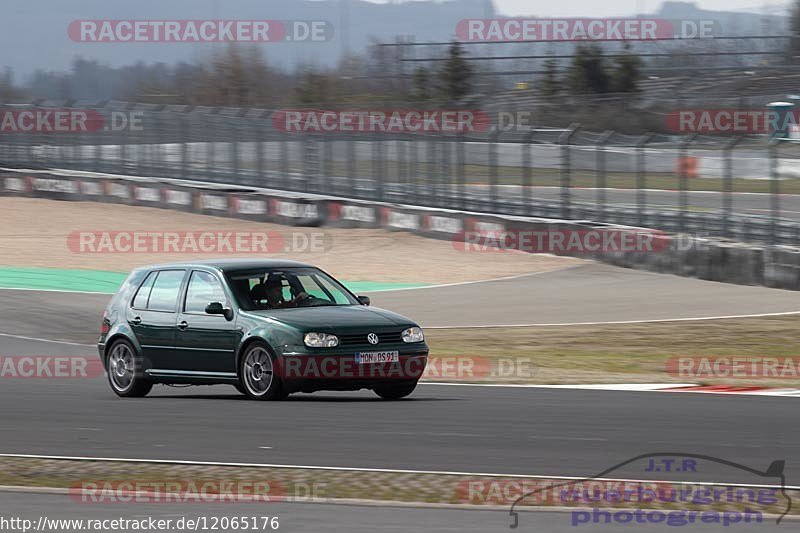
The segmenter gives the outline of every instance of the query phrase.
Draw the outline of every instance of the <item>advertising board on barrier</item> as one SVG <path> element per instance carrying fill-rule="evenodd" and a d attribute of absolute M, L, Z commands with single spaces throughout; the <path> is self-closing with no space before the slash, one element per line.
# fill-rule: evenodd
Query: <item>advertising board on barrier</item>
<path fill-rule="evenodd" d="M 240 195 L 234 195 L 230 197 L 230 208 L 233 215 L 249 218 L 264 219 L 268 213 L 268 204 L 266 199 L 262 198 L 247 197 Z"/>
<path fill-rule="evenodd" d="M 80 181 L 80 186 L 81 194 L 88 197 L 102 197 L 104 193 L 103 187 L 101 182 L 93 180 L 84 180 L 86 179 Z"/>
<path fill-rule="evenodd" d="M 5 176 L 0 182 L 3 186 L 0 190 L 3 194 L 24 194 L 28 189 L 25 179 L 21 177 L 9 176 Z"/>
<path fill-rule="evenodd" d="M 179 209 L 190 210 L 193 204 L 191 191 L 167 188 L 169 189 L 162 189 L 163 195 L 163 201 L 167 209 Z"/>
<path fill-rule="evenodd" d="M 424 230 L 428 232 L 451 235 L 463 232 L 464 227 L 463 220 L 454 216 L 430 215 L 424 215 Z"/>
<path fill-rule="evenodd" d="M 331 201 L 327 203 L 327 222 L 333 224 L 346 227 L 378 227 L 379 221 L 375 207 L 364 205 L 345 204 Z"/>
<path fill-rule="evenodd" d="M 75 196 L 80 194 L 79 181 L 68 178 L 40 177 L 28 177 L 28 190 L 33 194 L 37 196 L 50 197 L 62 199 L 71 199 Z"/>
<path fill-rule="evenodd" d="M 375 213 L 375 209 L 367 206 L 349 205 L 342 205 L 340 213 L 343 220 L 373 224 L 375 223 L 377 219 Z"/>
<path fill-rule="evenodd" d="M 195 207 L 198 211 L 211 214 L 218 214 L 223 213 L 227 214 L 229 209 L 228 204 L 228 197 L 221 194 L 215 194 L 203 192 L 198 192 L 195 197 Z"/>
<path fill-rule="evenodd" d="M 137 203 L 149 204 L 161 202 L 161 189 L 154 187 L 150 187 L 134 186 L 134 198 Z"/>
<path fill-rule="evenodd" d="M 465 220 L 465 231 L 472 232 L 483 235 L 503 234 L 506 230 L 506 225 L 501 222 L 489 221 L 470 217 Z"/>
<path fill-rule="evenodd" d="M 105 188 L 106 196 L 113 201 L 120 203 L 126 203 L 130 202 L 132 198 L 131 191 L 131 185 L 125 182 L 111 181 L 105 181 Z"/>
<path fill-rule="evenodd" d="M 284 221 L 293 225 L 305 225 L 314 226 L 321 225 L 324 221 L 318 205 L 314 203 L 300 201 L 272 198 L 270 201 L 270 214 L 279 221 Z"/>
<path fill-rule="evenodd" d="M 398 211 L 388 208 L 384 208 L 382 220 L 385 227 L 391 230 L 401 230 L 416 231 L 420 229 L 420 218 L 419 214 Z"/>

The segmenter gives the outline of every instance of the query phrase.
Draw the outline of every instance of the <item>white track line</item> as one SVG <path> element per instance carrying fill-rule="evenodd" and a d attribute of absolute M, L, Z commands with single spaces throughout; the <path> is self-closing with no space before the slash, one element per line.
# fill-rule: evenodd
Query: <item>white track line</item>
<path fill-rule="evenodd" d="M 93 344 L 88 344 L 59 340 L 48 339 L 42 338 L 19 335 L 3 333 L 0 333 L 0 337 L 17 338 L 15 339 L 25 340 L 48 343 L 69 345 L 85 347 L 91 347 L 93 348 L 97 346 Z"/>
<path fill-rule="evenodd" d="M 419 385 L 448 386 L 479 387 L 538 389 L 585 390 L 595 390 L 621 392 L 647 392 L 680 393 L 740 396 L 784 397 L 800 397 L 800 389 L 780 388 L 767 388 L 743 391 L 725 390 L 707 390 L 699 389 L 675 390 L 687 387 L 698 387 L 697 384 L 592 384 L 569 384 L 561 385 L 527 384 L 477 383 L 447 382 L 426 381 L 422 380 Z"/>
<path fill-rule="evenodd" d="M 112 296 L 116 293 L 112 292 L 86 291 L 75 290 L 57 289 L 34 288 L 18 287 L 0 287 L 0 290 L 26 291 L 39 292 L 53 292 L 60 293 L 81 294 L 104 295 L 108 296 Z"/>
<path fill-rule="evenodd" d="M 27 459 L 62 460 L 94 462 L 145 463 L 199 466 L 263 468 L 277 468 L 355 472 L 391 473 L 400 474 L 425 474 L 482 477 L 509 478 L 555 480 L 576 481 L 588 479 L 603 481 L 686 484 L 708 486 L 721 486 L 759 488 L 781 488 L 780 485 L 769 485 L 700 481 L 685 481 L 623 478 L 605 478 L 585 476 L 554 476 L 448 471 L 365 468 L 278 464 L 197 461 L 179 460 L 117 458 L 73 456 L 38 455 L 30 454 L 14 454 L 0 453 L 0 457 Z M 800 490 L 800 486 L 785 486 L 786 490 Z"/>
<path fill-rule="evenodd" d="M 535 384 L 521 384 L 479 383 L 444 382 L 428 381 L 420 381 L 418 385 L 458 386 L 521 388 L 561 389 L 568 390 L 600 390 L 628 392 L 646 392 L 667 390 L 675 388 L 688 387 L 694 387 L 698 385 L 694 384 L 667 383 L 663 384 L 573 384 L 557 385 Z"/>
<path fill-rule="evenodd" d="M 420 286 L 419 287 L 397 288 L 385 289 L 370 291 L 364 291 L 368 293 L 420 290 L 459 286 L 506 281 L 552 273 L 562 272 L 587 265 L 583 262 L 580 264 L 570 265 L 566 267 L 550 270 L 538 272 L 532 272 L 496 278 L 440 284 Z M 550 253 L 545 255 L 551 256 Z"/>
<path fill-rule="evenodd" d="M 510 324 L 488 325 L 467 325 L 445 326 L 425 326 L 424 329 L 473 329 L 506 328 L 547 327 L 564 326 L 607 325 L 643 324 L 650 323 L 673 322 L 699 321 L 750 318 L 798 315 L 800 311 L 788 311 L 786 312 L 780 312 L 738 315 L 726 315 L 703 317 L 689 317 L 616 321 L 580 322 L 546 323 Z"/>

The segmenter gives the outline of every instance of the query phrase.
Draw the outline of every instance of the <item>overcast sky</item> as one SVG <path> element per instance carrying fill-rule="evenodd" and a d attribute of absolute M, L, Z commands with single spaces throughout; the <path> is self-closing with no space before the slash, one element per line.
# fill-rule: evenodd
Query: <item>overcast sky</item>
<path fill-rule="evenodd" d="M 508 15 L 532 15 L 554 17 L 581 16 L 611 16 L 626 15 L 641 12 L 646 13 L 658 10 L 662 0 L 568 0 L 559 2 L 536 0 L 494 0 L 495 5 L 501 13 Z M 764 5 L 777 6 L 787 5 L 790 1 L 784 0 L 694 0 L 701 8 L 713 10 L 751 10 L 755 12 L 760 12 Z"/>

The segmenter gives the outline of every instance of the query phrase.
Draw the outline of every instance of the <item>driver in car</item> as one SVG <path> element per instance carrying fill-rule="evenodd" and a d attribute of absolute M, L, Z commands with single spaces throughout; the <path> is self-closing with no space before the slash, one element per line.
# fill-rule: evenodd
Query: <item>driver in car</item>
<path fill-rule="evenodd" d="M 283 293 L 282 279 L 276 276 L 269 276 L 265 283 L 267 305 L 273 309 L 296 307 L 297 303 L 308 298 L 307 292 L 302 291 L 293 298 L 288 301 L 284 300 Z"/>

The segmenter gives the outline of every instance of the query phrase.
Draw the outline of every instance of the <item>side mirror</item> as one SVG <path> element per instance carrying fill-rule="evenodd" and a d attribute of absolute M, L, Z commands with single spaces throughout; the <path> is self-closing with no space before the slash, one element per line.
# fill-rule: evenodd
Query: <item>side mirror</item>
<path fill-rule="evenodd" d="M 207 305 L 205 309 L 205 313 L 211 315 L 220 315 L 224 316 L 227 320 L 231 320 L 233 316 L 232 308 L 224 307 L 222 303 L 218 302 L 212 302 Z"/>
<path fill-rule="evenodd" d="M 371 302 L 370 298 L 367 296 L 358 296 L 358 300 L 362 305 L 369 306 Z"/>

